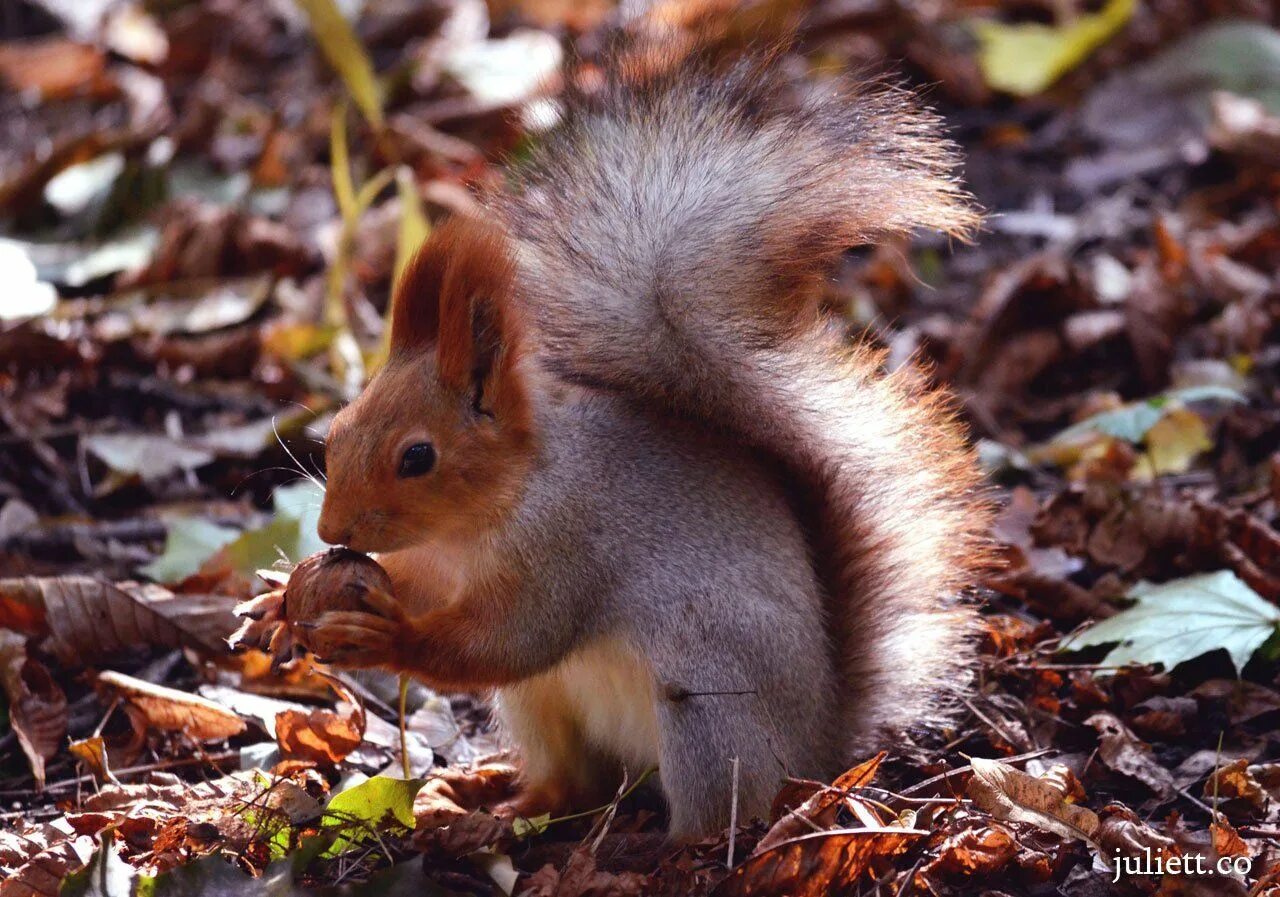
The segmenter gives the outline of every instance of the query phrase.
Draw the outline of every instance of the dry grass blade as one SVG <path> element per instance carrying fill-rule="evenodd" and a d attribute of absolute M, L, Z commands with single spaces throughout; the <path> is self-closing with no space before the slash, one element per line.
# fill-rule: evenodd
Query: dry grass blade
<path fill-rule="evenodd" d="M 381 91 L 370 58 L 345 17 L 332 0 L 296 0 L 297 4 L 307 15 L 311 29 L 324 55 L 342 79 L 348 91 L 369 123 L 377 129 L 381 128 L 384 122 L 381 102 Z"/>

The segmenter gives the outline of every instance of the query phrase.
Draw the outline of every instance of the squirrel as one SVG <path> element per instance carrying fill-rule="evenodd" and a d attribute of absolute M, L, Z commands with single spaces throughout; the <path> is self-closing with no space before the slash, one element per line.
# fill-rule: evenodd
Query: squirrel
<path fill-rule="evenodd" d="M 639 74 L 616 62 L 593 92 L 568 99 L 563 121 L 511 175 L 512 186 L 481 218 L 453 217 L 437 227 L 406 270 L 391 300 L 389 359 L 358 398 L 338 413 L 326 438 L 327 487 L 318 528 L 324 541 L 375 554 L 395 588 L 370 592 L 361 610 L 329 610 L 308 626 L 315 653 L 334 663 L 407 672 L 444 691 L 495 690 L 498 713 L 521 758 L 523 787 L 513 809 L 524 814 L 596 805 L 623 779 L 656 766 L 673 838 L 693 839 L 723 830 L 735 803 L 740 817 L 765 816 L 785 776 L 828 780 L 879 739 L 939 720 L 970 664 L 973 609 L 958 599 L 982 562 L 989 516 L 975 459 L 950 401 L 912 366 L 887 374 L 882 351 L 854 341 L 821 301 L 821 288 L 845 249 L 925 227 L 963 236 L 977 224 L 975 208 L 956 180 L 957 152 L 909 91 L 881 84 L 842 84 L 793 98 L 769 54 L 724 67 L 694 60 Z"/>

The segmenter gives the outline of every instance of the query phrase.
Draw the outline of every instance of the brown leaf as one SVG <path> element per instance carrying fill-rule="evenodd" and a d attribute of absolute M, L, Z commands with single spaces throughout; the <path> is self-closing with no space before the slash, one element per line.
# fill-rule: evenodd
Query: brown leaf
<path fill-rule="evenodd" d="M 1080 839 L 1093 843 L 1100 824 L 1097 815 L 1087 808 L 1073 805 L 1067 801 L 1060 773 L 1057 778 L 1037 778 L 998 761 L 974 758 L 970 761 L 975 771 L 968 788 L 968 796 L 981 808 L 999 820 L 1027 823 L 1069 839 Z"/>
<path fill-rule="evenodd" d="M 19 628 L 26 632 L 50 633 L 49 649 L 64 663 L 73 669 L 135 650 L 140 646 L 190 647 L 212 654 L 226 653 L 221 638 L 233 628 L 228 602 L 195 596 L 178 596 L 157 585 L 126 582 L 115 584 L 87 576 L 68 575 L 64 576 L 0 579 L 0 627 Z"/>
<path fill-rule="evenodd" d="M 1225 703 L 1229 720 L 1234 724 L 1248 721 L 1265 714 L 1280 711 L 1280 693 L 1263 685 L 1245 680 L 1218 679 L 1205 681 L 1189 693 L 1197 699 Z"/>
<path fill-rule="evenodd" d="M 160 731 L 182 732 L 191 739 L 202 742 L 223 740 L 244 731 L 247 725 L 242 718 L 218 704 L 201 697 L 177 690 L 157 685 L 112 671 L 104 671 L 97 676 L 99 683 L 122 698 L 144 718 L 149 728 Z"/>
<path fill-rule="evenodd" d="M 321 765 L 330 766 L 343 759 L 360 744 L 363 732 L 360 715 L 354 711 L 344 715 L 332 710 L 318 708 L 306 712 L 283 710 L 275 716 L 276 736 L 282 755 L 285 759 L 310 761 Z"/>
<path fill-rule="evenodd" d="M 989 875 L 1000 872 L 1017 856 L 1019 846 L 1015 837 L 1006 828 L 996 825 L 980 828 L 968 829 L 946 839 L 940 848 L 937 856 L 920 870 L 924 877 L 967 877 L 977 875 Z"/>
<path fill-rule="evenodd" d="M 783 815 L 787 809 L 784 802 L 790 792 L 786 789 L 775 799 L 772 816 L 778 820 L 761 840 L 754 851 L 756 855 L 766 852 L 786 841 L 813 832 L 814 828 L 828 828 L 834 825 L 840 807 L 850 797 L 849 791 L 870 784 L 886 754 L 882 752 L 874 757 L 850 769 L 837 778 L 830 787 L 825 787 L 808 797 L 794 812 Z M 875 821 L 880 823 L 879 817 L 875 815 Z"/>
<path fill-rule="evenodd" d="M 108 785 L 84 800 L 84 809 L 96 813 L 114 814 L 119 824 L 134 823 L 148 833 L 143 840 L 154 840 L 151 861 L 162 871 L 189 860 L 191 853 L 207 853 L 216 849 L 249 861 L 249 849 L 259 844 L 257 855 L 270 856 L 265 844 L 287 828 L 315 822 L 321 817 L 321 804 L 293 778 L 272 777 L 259 770 L 244 770 L 210 781 L 167 785 L 145 784 Z"/>
<path fill-rule="evenodd" d="M 82 868 L 88 863 L 97 847 L 96 839 L 87 835 L 72 836 L 60 827 L 46 823 L 29 823 L 11 827 L 0 828 L 0 897 L 58 897 L 63 879 L 69 874 Z"/>
<path fill-rule="evenodd" d="M 639 897 L 646 892 L 647 876 L 632 872 L 613 873 L 597 868 L 594 856 L 584 847 L 574 851 L 563 868 L 559 870 L 549 864 L 541 868 L 528 879 L 521 893 L 524 897 Z"/>
<path fill-rule="evenodd" d="M 891 857 L 904 850 L 913 839 L 925 833 L 908 829 L 886 828 L 841 829 L 804 835 L 779 844 L 762 853 L 755 853 L 716 888 L 714 897 L 760 897 L 783 894 L 793 897 L 821 897 L 847 889 L 857 882 L 876 860 Z"/>
<path fill-rule="evenodd" d="M 1224 810 L 1233 815 L 1261 815 L 1265 812 L 1272 797 L 1254 773 L 1265 771 L 1265 765 L 1250 766 L 1248 760 L 1241 758 L 1232 761 L 1214 770 L 1205 783 L 1203 794 L 1208 801 L 1225 801 Z"/>
<path fill-rule="evenodd" d="M 420 833 L 449 824 L 476 809 L 498 803 L 510 797 L 514 790 L 517 773 L 516 767 L 506 763 L 492 762 L 473 767 L 447 767 L 432 774 L 417 794 L 414 801 L 415 829 Z"/>
<path fill-rule="evenodd" d="M 1231 825 L 1224 821 L 1216 821 L 1210 824 L 1210 830 L 1214 849 L 1219 856 L 1250 856 L 1251 852 L 1245 842 Z"/>
<path fill-rule="evenodd" d="M 1172 773 L 1153 758 L 1150 747 L 1144 743 L 1115 716 L 1107 712 L 1100 712 L 1088 718 L 1085 722 L 1097 730 L 1100 738 L 1099 753 L 1104 763 L 1113 770 L 1141 781 L 1160 797 L 1169 797 L 1176 789 Z"/>
<path fill-rule="evenodd" d="M 1139 856 L 1149 852 L 1154 856 L 1167 856 L 1176 855 L 1180 852 L 1173 840 L 1157 832 L 1145 823 L 1132 811 L 1120 804 L 1108 804 L 1100 813 L 1101 825 L 1098 832 L 1098 838 L 1104 857 L 1109 864 L 1115 856 Z"/>
<path fill-rule="evenodd" d="M 42 790 L 45 782 L 45 765 L 56 753 L 66 735 L 68 721 L 66 697 L 45 666 L 27 656 L 23 636 L 8 630 L 0 630 L 0 684 L 8 701 L 10 725 L 28 761 L 38 790 Z"/>
<path fill-rule="evenodd" d="M 104 740 L 101 736 L 95 735 L 84 739 L 73 741 L 68 747 L 71 754 L 87 765 L 98 782 L 117 782 L 110 769 L 106 747 Z"/>
<path fill-rule="evenodd" d="M 33 91 L 46 100 L 62 98 L 77 93 L 99 92 L 110 84 L 103 81 L 105 57 L 100 49 L 61 38 L 54 38 L 0 44 L 0 77 L 17 91 Z"/>

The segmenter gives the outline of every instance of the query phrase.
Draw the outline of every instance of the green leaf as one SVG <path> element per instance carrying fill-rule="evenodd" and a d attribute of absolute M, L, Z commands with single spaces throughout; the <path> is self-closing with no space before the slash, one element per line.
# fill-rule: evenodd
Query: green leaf
<path fill-rule="evenodd" d="M 182 518 L 169 523 L 165 548 L 161 555 L 139 570 L 152 579 L 164 583 L 177 583 L 198 572 L 215 556 L 221 555 L 229 567 L 246 575 L 262 568 L 271 568 L 283 557 L 294 563 L 326 547 L 318 535 L 318 520 L 323 498 L 323 489 L 309 480 L 278 487 L 273 494 L 274 517 L 262 526 L 241 531 L 218 526 L 201 518 Z"/>
<path fill-rule="evenodd" d="M 1131 18 L 1136 7 L 1136 0 L 1110 0 L 1099 13 L 1081 16 L 1069 24 L 1056 27 L 1035 23 L 1007 24 L 991 21 L 974 21 L 971 26 L 980 44 L 979 62 L 985 79 L 992 88 L 1021 96 L 1037 95 L 1079 64 L 1123 27 Z"/>
<path fill-rule="evenodd" d="M 318 523 L 324 495 L 322 487 L 310 481 L 301 481 L 276 488 L 273 496 L 273 503 L 277 514 L 298 520 L 299 530 L 295 546 L 298 560 L 325 548 L 326 544 L 318 536 Z"/>
<path fill-rule="evenodd" d="M 1280 609 L 1262 598 L 1232 571 L 1224 570 L 1154 585 L 1143 582 L 1134 587 L 1129 594 L 1136 604 L 1065 642 L 1061 649 L 1071 651 L 1107 644 L 1116 644 L 1103 661 L 1106 665 L 1161 664 L 1166 670 L 1216 649 L 1226 649 L 1237 671 L 1241 670 L 1257 650 L 1272 637 L 1280 623 Z"/>
<path fill-rule="evenodd" d="M 1129 403 L 1117 408 L 1095 414 L 1063 430 L 1041 446 L 1028 450 L 1028 455 L 1037 463 L 1042 460 L 1058 461 L 1079 443 L 1086 443 L 1098 433 L 1138 445 L 1144 443 L 1157 424 L 1193 403 L 1218 401 L 1240 403 L 1247 401 L 1238 391 L 1218 386 L 1198 386 L 1171 390 L 1141 401 Z"/>
<path fill-rule="evenodd" d="M 296 0 L 297 4 L 307 15 L 311 29 L 324 55 L 342 79 L 348 91 L 369 123 L 379 130 L 383 124 L 380 89 L 370 58 L 348 22 L 333 0 Z"/>
<path fill-rule="evenodd" d="M 414 798 L 425 783 L 425 779 L 401 779 L 378 775 L 344 790 L 331 799 L 321 820 L 321 827 L 337 831 L 337 836 L 332 844 L 322 855 L 326 857 L 336 856 L 390 824 L 412 829 L 415 823 L 413 811 Z"/>
<path fill-rule="evenodd" d="M 181 582 L 198 572 L 205 562 L 225 546 L 237 540 L 240 532 L 232 528 L 220 526 L 202 518 L 183 518 L 175 520 L 168 525 L 164 550 L 161 555 L 140 569 L 143 574 L 156 582 L 167 583 Z"/>
<path fill-rule="evenodd" d="M 531 818 L 517 817 L 511 821 L 514 835 L 518 838 L 524 838 L 529 836 L 542 834 L 549 826 L 552 820 L 550 813 L 545 813 Z"/>

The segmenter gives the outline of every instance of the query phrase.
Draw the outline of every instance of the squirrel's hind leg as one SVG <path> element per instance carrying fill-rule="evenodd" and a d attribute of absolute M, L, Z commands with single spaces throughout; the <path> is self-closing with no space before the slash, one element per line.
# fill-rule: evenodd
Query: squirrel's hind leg
<path fill-rule="evenodd" d="M 498 699 L 498 712 L 505 732 L 517 751 L 520 771 L 516 796 L 499 808 L 527 819 L 546 813 L 557 817 L 606 802 L 615 784 L 616 771 L 608 768 L 587 745 L 580 723 L 559 682 L 552 676 L 543 675 L 500 689 Z"/>

